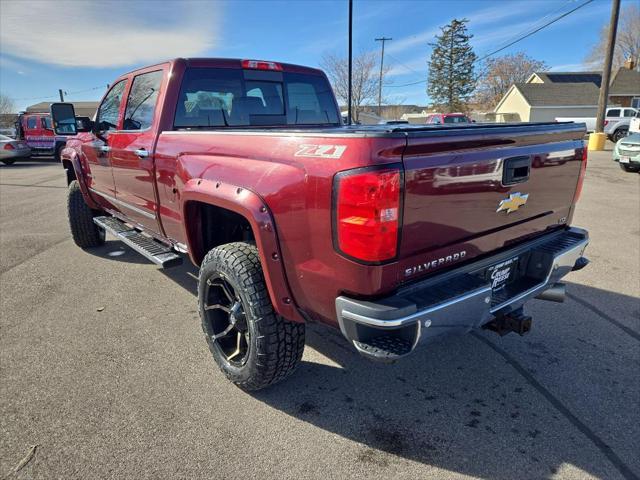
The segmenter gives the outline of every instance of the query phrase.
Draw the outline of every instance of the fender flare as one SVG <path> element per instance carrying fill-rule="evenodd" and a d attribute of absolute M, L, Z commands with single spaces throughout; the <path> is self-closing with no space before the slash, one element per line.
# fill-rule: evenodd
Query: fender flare
<path fill-rule="evenodd" d="M 64 147 L 60 153 L 60 160 L 63 165 L 65 161 L 70 162 L 74 171 L 76 180 L 77 180 L 86 203 L 91 209 L 99 210 L 100 206 L 94 201 L 89 192 L 81 164 L 76 151 L 68 147 Z"/>
<path fill-rule="evenodd" d="M 303 323 L 304 319 L 296 306 L 287 280 L 281 253 L 274 219 L 266 203 L 258 194 L 248 189 L 219 181 L 202 179 L 191 179 L 184 186 L 182 193 L 182 212 L 189 255 L 194 264 L 199 265 L 201 258 L 196 258 L 197 245 L 194 240 L 192 231 L 187 227 L 188 209 L 189 202 L 195 201 L 226 209 L 242 216 L 247 220 L 252 229 L 258 250 L 267 288 L 276 313 L 288 320 Z"/>

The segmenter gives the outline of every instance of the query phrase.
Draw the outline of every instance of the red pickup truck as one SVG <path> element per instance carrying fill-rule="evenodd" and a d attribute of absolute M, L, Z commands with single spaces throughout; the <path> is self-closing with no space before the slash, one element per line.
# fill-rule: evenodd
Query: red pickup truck
<path fill-rule="evenodd" d="M 483 326 L 501 334 L 528 331 L 532 319 L 523 313 L 523 304 L 534 297 L 561 302 L 565 293 L 560 278 L 588 264 L 583 254 L 588 242 L 587 231 L 570 226 L 587 164 L 583 125 L 562 123 L 344 126 L 327 77 L 317 69 L 265 61 L 222 59 L 178 59 L 126 73 L 111 84 L 86 132 L 78 132 L 72 104 L 54 104 L 51 109 L 57 133 L 71 135 L 61 155 L 69 183 L 68 210 L 71 233 L 80 248 L 100 247 L 107 231 L 164 268 L 180 263 L 185 253 L 200 268 L 198 298 L 202 328 L 215 361 L 230 380 L 246 390 L 262 388 L 289 375 L 302 357 L 306 321 L 315 321 L 340 329 L 350 344 L 363 355 L 374 360 L 395 361 L 443 333 L 463 333 Z"/>

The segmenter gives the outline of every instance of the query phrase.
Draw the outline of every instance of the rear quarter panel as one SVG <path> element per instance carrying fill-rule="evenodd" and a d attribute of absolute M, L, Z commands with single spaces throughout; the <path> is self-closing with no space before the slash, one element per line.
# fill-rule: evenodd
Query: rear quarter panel
<path fill-rule="evenodd" d="M 188 182 L 199 179 L 210 181 L 213 189 L 219 183 L 250 190 L 262 198 L 273 216 L 287 281 L 294 301 L 309 317 L 335 325 L 334 297 L 345 291 L 354 294 L 369 295 L 396 288 L 398 278 L 397 263 L 381 266 L 365 266 L 341 257 L 333 249 L 331 217 L 333 176 L 339 171 L 376 164 L 399 163 L 406 142 L 405 138 L 387 138 L 355 136 L 316 136 L 301 134 L 271 134 L 192 132 L 163 132 L 160 137 L 156 149 L 156 171 L 162 224 L 167 236 L 188 245 L 184 219 L 185 206 L 182 192 Z M 312 157 L 313 146 L 341 146 L 345 149 L 339 158 Z M 211 191 L 211 200 L 215 203 L 215 192 Z"/>

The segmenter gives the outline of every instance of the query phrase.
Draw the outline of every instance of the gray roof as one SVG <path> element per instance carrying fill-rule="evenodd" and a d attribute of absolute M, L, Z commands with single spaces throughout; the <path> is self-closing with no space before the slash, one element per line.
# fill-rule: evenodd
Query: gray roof
<path fill-rule="evenodd" d="M 525 98 L 531 106 L 593 106 L 598 104 L 599 89 L 592 83 L 517 83 L 515 86 Z"/>
<path fill-rule="evenodd" d="M 640 72 L 635 70 L 630 70 L 626 68 L 620 68 L 614 77 L 609 90 L 609 95 L 627 95 L 640 96 Z"/>
<path fill-rule="evenodd" d="M 92 116 L 98 108 L 99 102 L 97 101 L 80 101 L 76 102 L 71 102 L 74 106 L 77 116 Z M 28 106 L 26 109 L 27 112 L 32 113 L 42 113 L 49 112 L 50 106 L 52 102 L 41 102 L 36 104 Z"/>
<path fill-rule="evenodd" d="M 598 71 L 570 72 L 559 72 L 553 71 L 551 72 L 536 72 L 536 75 L 545 83 L 592 83 L 600 87 L 601 83 L 602 72 Z"/>

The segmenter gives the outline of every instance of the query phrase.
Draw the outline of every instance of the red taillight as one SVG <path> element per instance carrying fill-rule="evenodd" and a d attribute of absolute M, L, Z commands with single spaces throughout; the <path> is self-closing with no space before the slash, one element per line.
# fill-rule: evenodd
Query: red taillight
<path fill-rule="evenodd" d="M 580 169 L 578 181 L 576 189 L 574 196 L 573 203 L 575 205 L 579 199 L 582 191 L 584 179 L 586 174 L 587 162 L 588 150 L 586 142 L 583 147 L 582 155 L 582 159 Z"/>
<path fill-rule="evenodd" d="M 252 60 L 242 60 L 242 67 L 246 69 L 268 70 L 277 71 L 283 71 L 282 66 L 278 63 L 268 61 Z"/>
<path fill-rule="evenodd" d="M 341 253 L 358 260 L 369 262 L 381 262 L 393 259 L 397 255 L 399 224 L 401 178 L 400 169 L 378 169 L 341 173 L 336 176 L 334 185 L 335 195 L 335 236 L 336 246 Z"/>
<path fill-rule="evenodd" d="M 7 143 L 6 145 L 5 143 L 4 150 L 14 150 L 15 148 L 11 143 Z"/>
<path fill-rule="evenodd" d="M 604 126 L 607 126 L 609 122 L 608 120 L 604 120 Z"/>

